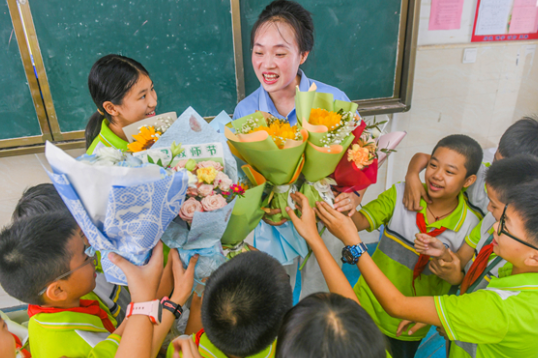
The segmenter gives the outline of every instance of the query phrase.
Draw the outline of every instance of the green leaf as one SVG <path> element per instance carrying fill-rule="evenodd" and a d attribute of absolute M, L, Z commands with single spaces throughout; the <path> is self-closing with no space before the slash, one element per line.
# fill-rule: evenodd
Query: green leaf
<path fill-rule="evenodd" d="M 161 166 L 162 168 L 163 166 L 163 164 L 161 159 L 159 159 L 157 163 L 157 165 Z"/>
<path fill-rule="evenodd" d="M 154 164 L 156 163 L 154 161 L 148 154 L 147 158 L 149 163 Z"/>

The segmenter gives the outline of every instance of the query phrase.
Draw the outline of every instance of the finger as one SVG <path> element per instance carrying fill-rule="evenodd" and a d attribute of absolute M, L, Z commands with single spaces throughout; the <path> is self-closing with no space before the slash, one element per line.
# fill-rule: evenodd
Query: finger
<path fill-rule="evenodd" d="M 151 268 L 158 267 L 163 268 L 163 257 L 164 259 L 163 250 L 163 245 L 161 241 L 159 241 L 152 251 L 151 257 L 147 265 L 149 267 L 153 267 Z"/>
<path fill-rule="evenodd" d="M 429 196 L 425 190 L 423 189 L 421 192 L 421 196 L 427 203 L 431 204 L 432 202 L 430 198 L 429 197 Z"/>
<path fill-rule="evenodd" d="M 397 337 L 400 336 L 403 331 L 405 331 L 410 324 L 415 323 L 412 321 L 406 320 L 402 320 L 399 325 L 397 329 L 396 334 Z"/>
<path fill-rule="evenodd" d="M 188 277 L 194 277 L 194 273 L 196 264 L 199 259 L 200 254 L 195 254 L 189 261 L 189 263 L 187 269 L 185 273 Z"/>
<path fill-rule="evenodd" d="M 272 226 L 279 226 L 287 222 L 287 219 L 283 218 L 282 220 L 278 222 L 274 222 L 264 217 L 263 216 L 263 221 Z"/>
<path fill-rule="evenodd" d="M 422 328 L 427 326 L 426 324 L 422 323 L 418 322 L 420 323 L 416 323 L 414 326 L 409 329 L 408 334 L 408 335 L 412 335 L 413 334 Z"/>
<path fill-rule="evenodd" d="M 419 211 L 423 209 L 421 205 L 420 204 L 420 196 L 419 198 L 415 198 L 413 201 L 413 205 L 414 211 Z"/>
<path fill-rule="evenodd" d="M 308 198 L 306 196 L 299 192 L 295 192 L 296 195 L 299 199 L 299 203 L 302 207 L 306 207 L 309 206 Z"/>
<path fill-rule="evenodd" d="M 351 217 L 357 212 L 356 209 L 357 208 L 353 208 L 349 211 L 348 216 Z"/>
<path fill-rule="evenodd" d="M 184 272 L 183 265 L 181 260 L 177 249 L 171 249 L 169 255 L 169 259 L 172 258 L 174 262 L 173 263 L 173 271 L 175 272 L 182 273 Z"/>
<path fill-rule="evenodd" d="M 115 253 L 112 252 L 108 254 L 109 261 L 110 260 L 114 265 L 118 266 L 127 276 L 127 272 L 135 265 L 132 264 L 127 260 L 121 256 Z"/>
<path fill-rule="evenodd" d="M 286 211 L 290 217 L 294 225 L 296 226 L 301 223 L 301 221 L 297 216 L 293 210 L 289 207 L 286 207 Z"/>
<path fill-rule="evenodd" d="M 330 221 L 334 221 L 336 218 L 333 214 L 332 212 L 336 212 L 336 211 L 328 206 L 329 205 L 323 202 L 318 202 L 317 201 L 316 206 L 321 214 L 322 215 L 327 219 Z"/>

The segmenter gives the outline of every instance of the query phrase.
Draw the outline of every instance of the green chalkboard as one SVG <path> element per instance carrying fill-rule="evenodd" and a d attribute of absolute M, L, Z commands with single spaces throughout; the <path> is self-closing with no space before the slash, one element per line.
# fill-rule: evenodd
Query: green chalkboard
<path fill-rule="evenodd" d="M 42 135 L 41 131 L 26 77 L 10 15 L 6 1 L 0 3 L 0 118 L 0 140 L 31 136 Z"/>
<path fill-rule="evenodd" d="M 84 129 L 88 118 L 96 110 L 87 89 L 87 77 L 93 63 L 100 57 L 110 53 L 118 53 L 135 59 L 143 64 L 150 73 L 158 96 L 158 113 L 173 111 L 180 113 L 190 104 L 203 116 L 217 115 L 221 110 L 232 112 L 237 102 L 230 9 L 230 0 L 117 0 L 113 1 L 95 0 L 37 0 L 29 2 L 47 74 L 55 109 L 62 132 Z"/>
<path fill-rule="evenodd" d="M 296 0 L 311 13 L 315 27 L 315 42 L 313 50 L 302 68 L 308 77 L 339 88 L 347 94 L 350 99 L 355 100 L 389 98 L 394 96 L 394 90 L 401 8 L 401 0 Z M 260 86 L 251 65 L 250 31 L 260 13 L 271 1 L 241 0 L 241 19 L 245 73 L 246 91 L 247 95 Z"/>

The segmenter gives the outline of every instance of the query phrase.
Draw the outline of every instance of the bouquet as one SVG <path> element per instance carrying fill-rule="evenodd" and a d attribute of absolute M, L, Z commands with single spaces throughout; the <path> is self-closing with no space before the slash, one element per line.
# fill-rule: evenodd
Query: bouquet
<path fill-rule="evenodd" d="M 128 147 L 129 151 L 134 153 L 143 151 L 151 148 L 160 137 L 164 133 L 168 130 L 177 117 L 176 112 L 167 113 L 151 117 L 137 122 L 123 128 L 123 130 L 129 142 Z"/>
<path fill-rule="evenodd" d="M 356 112 L 358 104 L 335 100 L 332 94 L 315 92 L 316 86 L 314 83 L 308 92 L 301 92 L 296 88 L 296 98 L 297 118 L 309 134 L 308 141 L 305 152 L 306 158 L 302 173 L 306 180 L 300 190 L 309 200 L 310 205 L 314 206 L 315 202 L 323 200 L 332 206 L 334 197 L 331 186 L 337 183 L 329 177 L 334 171 L 355 137 L 352 133 L 362 120 Z"/>
<path fill-rule="evenodd" d="M 235 155 L 249 164 L 266 179 L 268 183 L 272 185 L 272 189 L 267 201 L 271 209 L 281 209 L 282 213 L 268 216 L 269 220 L 277 222 L 289 217 L 285 210 L 285 206 L 295 207 L 289 195 L 297 190 L 294 185 L 302 169 L 304 161 L 303 153 L 308 139 L 308 131 L 292 126 L 286 121 L 278 119 L 262 112 L 257 112 L 251 115 L 238 119 L 232 122 L 235 133 L 225 126 L 225 135 Z"/>
<path fill-rule="evenodd" d="M 381 125 L 385 125 L 387 121 L 377 122 L 374 116 L 373 124 L 368 125 L 363 121 L 353 132 L 355 137 L 350 147 L 347 151 L 347 155 L 341 159 L 332 176 L 337 183 L 336 190 L 342 192 L 351 192 L 361 190 L 366 188 L 370 185 L 376 183 L 378 167 L 380 166 L 390 153 L 394 152 L 397 146 L 405 136 L 407 132 L 395 132 L 384 134 Z"/>
<path fill-rule="evenodd" d="M 48 174 L 61 197 L 90 242 L 93 250 L 99 250 L 102 254 L 102 265 L 107 281 L 120 285 L 127 285 L 126 279 L 122 271 L 108 260 L 108 252 L 116 252 L 135 264 L 142 265 L 147 261 L 153 248 L 161 238 L 164 231 L 177 214 L 184 200 L 188 183 L 187 173 L 169 171 L 155 164 L 144 164 L 140 159 L 112 148 L 102 148 L 93 155 L 84 155 L 76 160 L 51 143 L 47 141 L 45 154 L 53 172 Z M 181 150 L 177 145 L 174 152 L 177 156 Z"/>

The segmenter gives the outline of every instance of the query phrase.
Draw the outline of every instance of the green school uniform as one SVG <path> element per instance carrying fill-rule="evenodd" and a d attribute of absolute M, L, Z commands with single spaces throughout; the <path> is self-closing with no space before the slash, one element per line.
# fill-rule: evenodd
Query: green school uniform
<path fill-rule="evenodd" d="M 228 358 L 225 354 L 212 344 L 205 333 L 199 333 L 199 340 L 197 344 L 199 351 L 200 355 L 205 358 Z M 262 351 L 254 355 L 249 356 L 244 358 L 274 358 L 275 354 L 276 344 L 276 339 L 272 344 Z M 166 358 L 173 358 L 174 348 L 172 344 L 170 344 L 167 350 Z M 193 334 L 191 337 L 196 344 L 197 341 L 197 335 Z"/>
<path fill-rule="evenodd" d="M 37 358 L 56 358 L 64 356 L 81 358 L 82 357 L 99 358 L 114 357 L 118 348 L 121 337 L 110 333 L 104 326 L 100 318 L 90 314 L 66 311 L 55 313 L 39 313 L 31 317 L 28 324 L 29 340 L 32 357 Z M 107 312 L 110 320 L 114 323 L 114 318 Z M 101 308 L 106 310 L 104 306 L 100 303 Z"/>
<path fill-rule="evenodd" d="M 94 140 L 88 149 L 86 154 L 90 155 L 94 153 L 98 148 L 103 147 L 113 147 L 117 149 L 124 150 L 128 150 L 127 146 L 129 143 L 120 138 L 108 127 L 109 123 L 107 119 L 103 119 L 101 126 L 101 130 L 98 136 Z"/>
<path fill-rule="evenodd" d="M 442 296 L 434 297 L 437 312 L 449 339 L 476 344 L 476 358 L 515 358 L 537 357 L 538 348 L 538 288 L 538 273 L 525 273 L 497 278 L 493 278 L 487 288 L 472 293 L 459 296 Z M 463 349 L 452 352 L 450 357 L 469 357 Z"/>
<path fill-rule="evenodd" d="M 403 203 L 403 195 L 406 183 L 399 183 L 383 193 L 375 200 L 365 205 L 360 212 L 366 217 L 370 224 L 369 232 L 384 224 L 385 228 L 377 248 L 372 258 L 380 269 L 404 296 L 415 296 L 413 289 L 413 270 L 418 261 L 419 255 L 414 248 L 415 234 L 419 232 L 416 222 L 417 213 L 406 209 Z M 436 228 L 445 227 L 446 231 L 436 236 L 454 252 L 458 250 L 465 238 L 478 223 L 479 219 L 468 207 L 462 193 L 458 197 L 458 206 L 449 216 L 431 224 L 427 222 L 427 203 L 421 199 L 422 212 L 428 232 Z M 424 338 L 429 330 L 429 326 L 422 329 L 410 336 L 406 334 L 396 337 L 396 331 L 401 320 L 390 316 L 382 307 L 366 283 L 362 275 L 354 289 L 361 304 L 381 330 L 383 334 L 396 339 L 406 341 L 416 341 Z M 451 284 L 434 275 L 427 267 L 415 281 L 416 296 L 434 296 L 448 293 Z"/>

